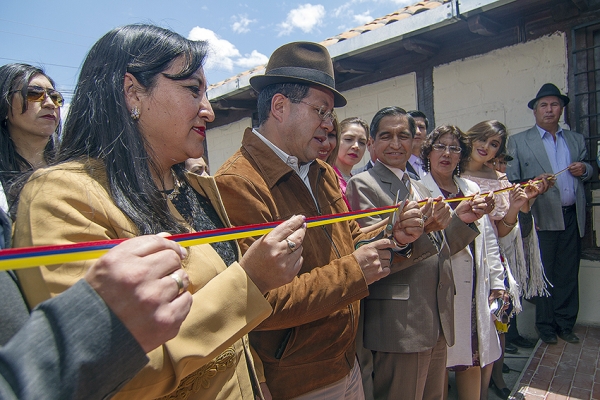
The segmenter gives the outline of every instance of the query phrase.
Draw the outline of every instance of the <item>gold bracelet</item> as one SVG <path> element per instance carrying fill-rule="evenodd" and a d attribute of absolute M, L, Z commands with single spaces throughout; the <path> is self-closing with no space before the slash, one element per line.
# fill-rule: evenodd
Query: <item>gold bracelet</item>
<path fill-rule="evenodd" d="M 510 224 L 505 221 L 505 218 L 502 218 L 501 222 L 508 228 L 512 229 L 513 228 L 517 225 L 518 221 L 518 218 L 514 223 Z"/>

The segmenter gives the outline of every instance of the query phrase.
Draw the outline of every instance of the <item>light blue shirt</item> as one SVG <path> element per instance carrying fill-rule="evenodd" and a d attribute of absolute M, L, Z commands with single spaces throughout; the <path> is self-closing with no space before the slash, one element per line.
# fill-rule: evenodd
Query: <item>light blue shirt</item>
<path fill-rule="evenodd" d="M 541 137 L 543 143 L 554 173 L 561 171 L 569 166 L 571 158 L 569 149 L 567 145 L 563 130 L 559 126 L 559 130 L 556 133 L 556 141 L 550 132 L 548 132 L 536 125 Z M 557 176 L 556 184 L 560 192 L 562 206 L 569 206 L 575 204 L 576 200 L 576 188 L 577 182 L 575 177 L 567 171 Z"/>
<path fill-rule="evenodd" d="M 412 154 L 411 155 L 408 161 L 411 165 L 419 177 L 422 178 L 427 174 L 423 168 L 423 163 L 421 158 Z"/>

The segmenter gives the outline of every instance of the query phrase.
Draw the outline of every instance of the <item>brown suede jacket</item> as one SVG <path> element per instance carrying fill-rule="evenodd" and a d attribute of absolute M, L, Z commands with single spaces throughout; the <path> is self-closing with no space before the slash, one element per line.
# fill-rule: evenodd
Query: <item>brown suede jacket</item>
<path fill-rule="evenodd" d="M 267 383 L 274 399 L 289 399 L 338 381 L 349 373 L 355 361 L 355 336 L 358 322 L 359 300 L 368 295 L 368 287 L 361 269 L 352 253 L 357 241 L 375 236 L 378 232 L 362 234 L 357 223 L 353 220 L 308 229 L 303 244 L 303 266 L 297 277 L 290 283 L 269 292 L 266 297 L 275 312 L 250 334 L 251 343 L 263 361 Z M 248 128 L 244 134 L 242 146 L 217 172 L 215 178 L 230 220 L 234 226 L 284 220 L 294 215 L 317 216 L 344 212 L 348 211 L 340 190 L 337 175 L 331 167 L 317 159 L 310 167 L 309 180 L 317 205 L 300 177 Z M 240 247 L 244 253 L 255 239 L 240 240 Z"/>

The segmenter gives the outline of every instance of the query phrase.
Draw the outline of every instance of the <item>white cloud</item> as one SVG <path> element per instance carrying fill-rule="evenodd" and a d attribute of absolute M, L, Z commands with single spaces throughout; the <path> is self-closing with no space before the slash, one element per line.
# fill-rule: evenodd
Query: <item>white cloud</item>
<path fill-rule="evenodd" d="M 347 14 L 350 9 L 351 5 L 351 3 L 346 3 L 334 9 L 332 13 L 333 17 L 338 18 L 339 18 Z"/>
<path fill-rule="evenodd" d="M 291 10 L 288 14 L 286 20 L 278 25 L 280 29 L 279 36 L 290 34 L 296 27 L 307 33 L 311 32 L 315 27 L 321 25 L 325 15 L 325 8 L 321 5 L 304 4 L 295 9 Z"/>
<path fill-rule="evenodd" d="M 341 19 L 345 23 L 338 27 L 346 30 L 359 25 L 363 25 L 374 20 L 374 19 L 371 15 L 371 10 L 363 11 L 365 7 L 364 3 L 379 3 L 386 0 L 351 0 L 334 9 L 331 14 L 334 18 Z M 362 11 L 362 14 L 356 14 L 354 7 L 358 7 Z M 400 0 L 403 1 L 410 1 L 414 2 L 416 0 Z"/>
<path fill-rule="evenodd" d="M 250 24 L 256 22 L 256 20 L 252 20 L 246 17 L 248 16 L 244 15 L 239 15 L 233 17 L 234 22 L 232 25 L 232 30 L 236 33 L 246 33 L 250 31 L 248 27 Z"/>
<path fill-rule="evenodd" d="M 205 66 L 206 69 L 223 69 L 229 71 L 233 71 L 233 58 L 239 58 L 241 55 L 237 48 L 229 41 L 220 38 L 211 30 L 199 27 L 194 27 L 188 35 L 188 39 L 193 40 L 204 40 L 208 42 L 209 46 L 209 54 Z"/>
<path fill-rule="evenodd" d="M 209 46 L 209 53 L 205 65 L 205 70 L 224 70 L 229 72 L 233 71 L 235 66 L 246 68 L 252 68 L 256 66 L 266 64 L 269 58 L 255 50 L 248 54 L 242 56 L 239 50 L 230 42 L 221 38 L 213 31 L 199 27 L 194 27 L 188 35 L 188 39 L 193 40 L 204 40 L 208 42 Z"/>
<path fill-rule="evenodd" d="M 353 16 L 354 22 L 355 20 L 358 25 L 363 25 L 373 21 L 375 19 L 371 16 L 369 11 L 365 11 L 364 13 L 356 15 Z"/>
<path fill-rule="evenodd" d="M 261 53 L 255 50 L 253 50 L 250 55 L 246 54 L 245 56 L 234 61 L 235 65 L 246 68 L 252 68 L 256 66 L 266 64 L 268 61 L 268 57 Z"/>

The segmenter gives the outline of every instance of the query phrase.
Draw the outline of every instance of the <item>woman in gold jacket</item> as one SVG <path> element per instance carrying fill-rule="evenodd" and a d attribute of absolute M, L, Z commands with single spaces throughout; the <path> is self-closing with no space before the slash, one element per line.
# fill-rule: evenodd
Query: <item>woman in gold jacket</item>
<path fill-rule="evenodd" d="M 186 173 L 183 164 L 187 158 L 197 158 L 203 155 L 207 123 L 215 118 L 206 96 L 206 81 L 202 66 L 206 56 L 206 43 L 190 41 L 168 30 L 149 25 L 130 25 L 113 30 L 100 39 L 90 51 L 83 65 L 55 165 L 35 172 L 22 191 L 14 235 L 14 247 L 61 244 L 131 237 L 162 232 L 177 233 L 213 229 L 230 226 L 213 178 Z M 189 289 L 193 298 L 192 308 L 176 337 L 148 354 L 149 364 L 117 394 L 115 398 L 130 399 L 175 398 L 198 399 L 251 399 L 261 397 L 262 377 L 260 360 L 252 357 L 246 334 L 271 313 L 271 307 L 263 296 L 267 291 L 290 281 L 297 273 L 302 263 L 301 251 L 305 230 L 304 217 L 294 216 L 261 239 L 241 258 L 235 241 L 193 246 L 182 264 L 189 277 Z M 94 261 L 86 261 L 44 266 L 19 272 L 19 277 L 30 307 L 65 290 L 79 280 Z"/>

